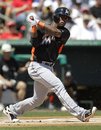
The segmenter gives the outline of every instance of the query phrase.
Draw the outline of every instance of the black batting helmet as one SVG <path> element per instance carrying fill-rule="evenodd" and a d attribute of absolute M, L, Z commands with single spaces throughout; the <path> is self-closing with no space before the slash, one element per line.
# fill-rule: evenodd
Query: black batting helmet
<path fill-rule="evenodd" d="M 60 17 L 63 16 L 65 16 L 69 19 L 71 19 L 70 14 L 70 10 L 68 8 L 64 7 L 60 7 L 56 9 L 53 15 L 53 20 L 57 23 L 58 22 Z"/>

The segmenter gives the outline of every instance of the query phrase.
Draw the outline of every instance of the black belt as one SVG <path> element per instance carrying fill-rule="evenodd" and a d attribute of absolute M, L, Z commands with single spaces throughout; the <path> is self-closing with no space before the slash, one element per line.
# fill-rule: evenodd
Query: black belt
<path fill-rule="evenodd" d="M 52 62 L 42 61 L 40 62 L 51 67 L 52 66 L 55 64 Z"/>
<path fill-rule="evenodd" d="M 37 63 L 42 63 L 51 67 L 52 66 L 55 64 L 52 62 L 42 61 L 35 59 L 34 61 L 39 62 Z M 29 61 L 33 61 L 34 60 L 31 60 Z"/>
<path fill-rule="evenodd" d="M 44 64 L 50 66 L 50 67 L 54 65 L 54 63 L 52 62 L 43 61 L 35 60 L 36 62 Z"/>

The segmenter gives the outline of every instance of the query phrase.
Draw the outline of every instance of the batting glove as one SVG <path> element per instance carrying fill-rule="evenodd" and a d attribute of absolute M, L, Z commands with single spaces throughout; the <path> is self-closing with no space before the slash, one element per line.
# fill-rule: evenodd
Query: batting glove
<path fill-rule="evenodd" d="M 40 20 L 36 17 L 34 13 L 30 13 L 30 15 L 29 13 L 26 19 L 28 23 L 32 26 L 37 25 Z"/>

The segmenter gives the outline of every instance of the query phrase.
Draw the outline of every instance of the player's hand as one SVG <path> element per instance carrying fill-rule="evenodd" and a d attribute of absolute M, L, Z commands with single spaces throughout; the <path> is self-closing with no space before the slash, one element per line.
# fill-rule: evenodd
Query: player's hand
<path fill-rule="evenodd" d="M 26 19 L 28 23 L 32 26 L 37 25 L 39 21 L 38 17 L 37 19 L 34 13 L 30 13 L 30 15 L 29 13 Z"/>
<path fill-rule="evenodd" d="M 29 14 L 28 15 L 26 19 L 27 22 L 32 26 L 37 25 L 37 22 L 36 22 L 33 14 L 31 13 Z"/>

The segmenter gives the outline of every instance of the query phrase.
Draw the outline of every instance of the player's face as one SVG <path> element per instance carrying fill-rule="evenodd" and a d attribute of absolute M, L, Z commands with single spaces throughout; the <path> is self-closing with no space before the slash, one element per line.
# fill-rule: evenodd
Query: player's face
<path fill-rule="evenodd" d="M 64 26 L 69 19 L 69 17 L 65 15 L 58 15 L 60 16 L 55 16 L 55 21 L 58 25 L 59 26 Z"/>

